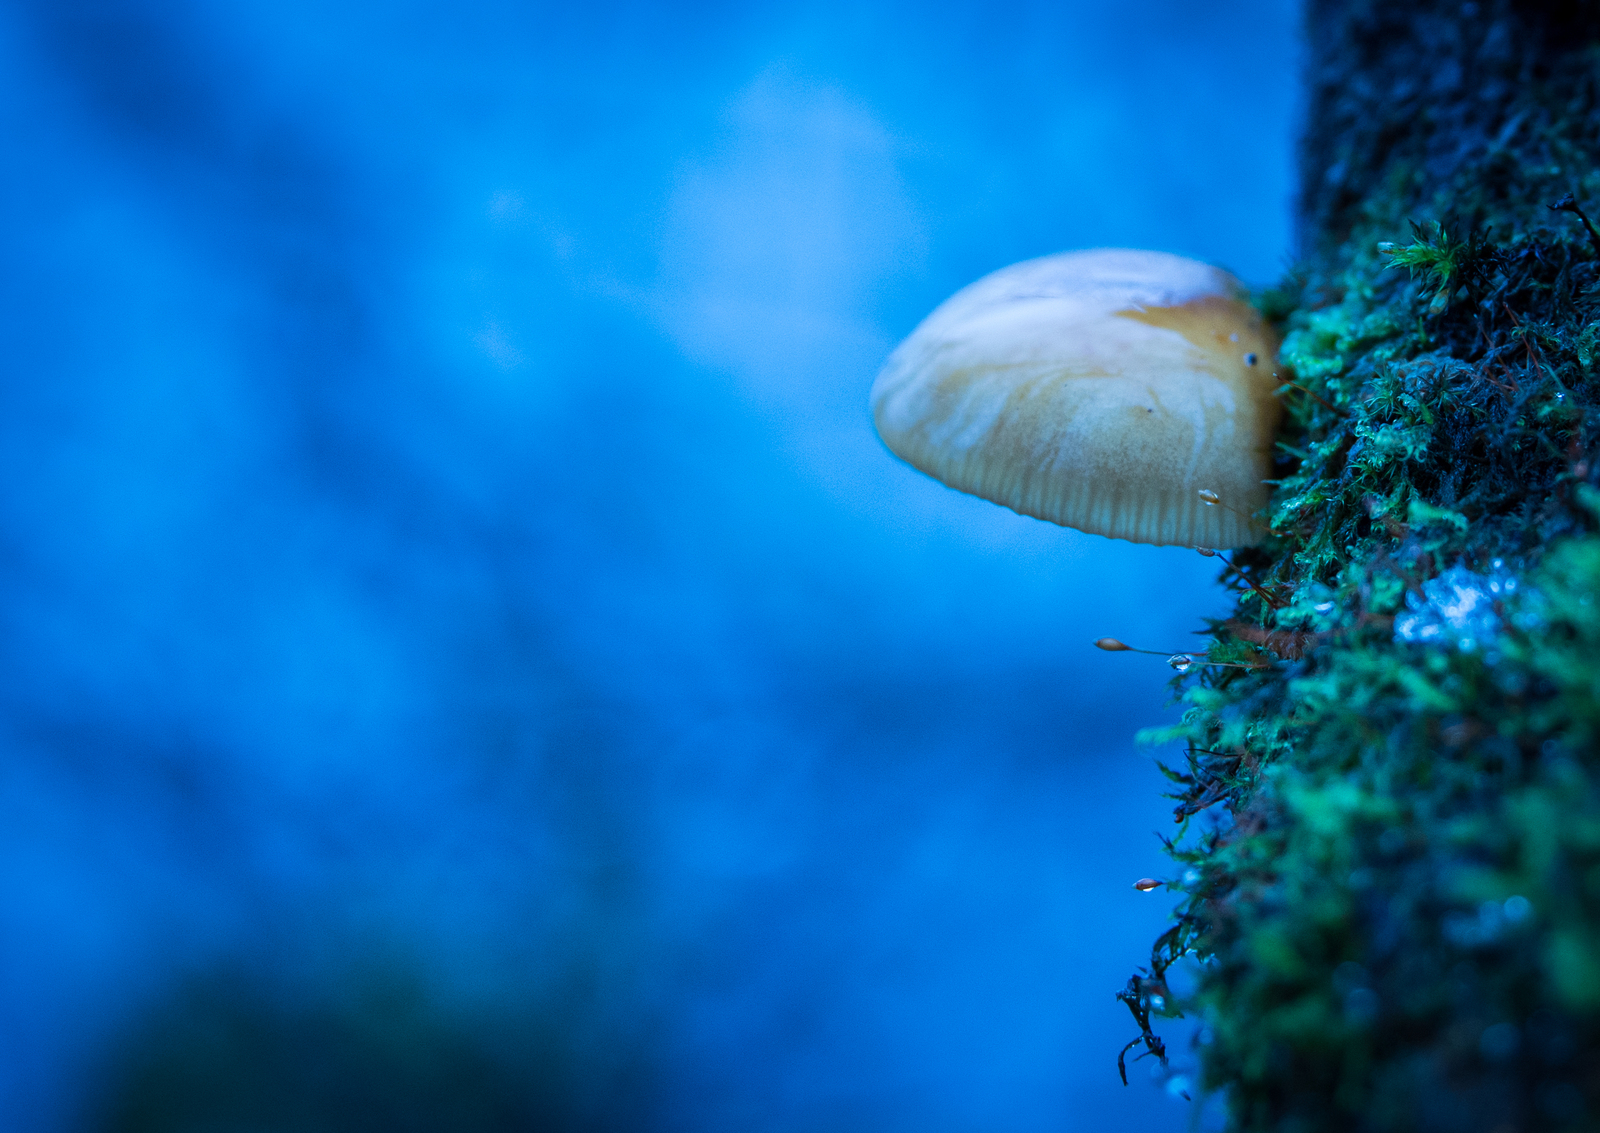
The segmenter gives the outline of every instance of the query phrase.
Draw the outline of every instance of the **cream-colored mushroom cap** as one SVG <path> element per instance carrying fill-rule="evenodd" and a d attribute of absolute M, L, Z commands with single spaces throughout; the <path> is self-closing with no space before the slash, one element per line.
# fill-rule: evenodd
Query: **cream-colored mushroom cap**
<path fill-rule="evenodd" d="M 1273 438 L 1278 416 L 1278 340 L 1232 275 L 1203 263 L 1158 252 L 1106 249 L 1049 256 L 1004 268 L 963 289 L 935 310 L 893 353 L 872 388 L 871 403 L 877 430 L 893 453 L 943 482 L 1026 514 L 1089 532 L 1145 543 L 1227 548 L 1251 543 L 1261 534 L 1250 516 L 1267 502 Z"/>

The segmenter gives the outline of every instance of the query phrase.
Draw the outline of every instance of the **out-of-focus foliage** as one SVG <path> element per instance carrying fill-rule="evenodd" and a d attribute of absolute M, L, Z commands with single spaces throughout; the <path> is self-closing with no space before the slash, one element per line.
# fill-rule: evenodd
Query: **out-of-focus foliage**
<path fill-rule="evenodd" d="M 1181 833 L 1173 845 L 1185 901 L 1147 968 L 1122 995 L 1137 1015 L 1198 1014 L 1206 1084 L 1227 1089 L 1234 1128 L 1253 1131 L 1591 1129 L 1600 1121 L 1600 498 L 1600 263 L 1580 218 L 1549 206 L 1574 188 L 1579 202 L 1600 200 L 1600 56 L 1577 40 L 1544 39 L 1541 81 L 1490 87 L 1491 113 L 1459 121 L 1454 160 L 1436 162 L 1437 129 L 1387 147 L 1360 200 L 1329 205 L 1318 168 L 1308 210 L 1318 229 L 1318 252 L 1263 307 L 1286 322 L 1280 477 L 1268 514 L 1272 536 L 1223 576 L 1239 593 L 1234 617 L 1214 624 L 1210 658 L 1255 668 L 1202 667 L 1177 681 L 1187 710 L 1181 726 L 1151 736 L 1186 740 L 1187 764 L 1173 769 Z M 1480 65 L 1491 48 L 1514 60 L 1540 30 L 1491 3 L 1477 20 L 1408 5 L 1390 36 L 1453 35 Z M 1405 51 L 1355 61 L 1365 93 L 1403 88 Z M 1362 7 L 1344 33 L 1372 32 L 1378 18 Z M 1187 992 L 1174 977 L 1191 964 L 1198 982 Z M 1386 108 L 1403 125 L 1404 100 Z M 1141 1018 L 1147 1049 L 1160 1044 Z"/>
<path fill-rule="evenodd" d="M 582 1053 L 581 1024 L 558 1013 L 490 1022 L 484 1011 L 449 1010 L 415 981 L 392 973 L 350 977 L 315 994 L 239 973 L 196 981 L 150 1014 L 129 1036 L 91 1128 L 107 1133 L 479 1133 L 637 1128 L 642 1122 L 641 1064 L 627 1046 L 609 1051 L 608 1067 Z"/>

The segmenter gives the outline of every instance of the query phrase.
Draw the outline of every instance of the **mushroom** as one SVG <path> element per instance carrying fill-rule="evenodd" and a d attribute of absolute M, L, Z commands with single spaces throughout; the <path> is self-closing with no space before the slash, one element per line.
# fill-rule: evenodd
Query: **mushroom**
<path fill-rule="evenodd" d="M 871 389 L 872 412 L 879 434 L 893 453 L 942 482 L 1029 515 L 1088 532 L 1143 543 L 1227 548 L 1252 543 L 1261 532 L 1251 515 L 1267 503 L 1273 438 L 1278 417 L 1278 339 L 1232 275 L 1206 264 L 1159 252 L 1104 249 L 1047 256 L 1004 268 L 963 289 L 936 309 L 893 353 Z"/>

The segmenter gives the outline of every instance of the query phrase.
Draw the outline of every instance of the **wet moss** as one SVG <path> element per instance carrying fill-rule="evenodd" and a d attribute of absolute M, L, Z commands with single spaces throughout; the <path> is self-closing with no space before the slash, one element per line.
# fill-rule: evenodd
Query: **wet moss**
<path fill-rule="evenodd" d="M 1283 325 L 1284 424 L 1266 542 L 1235 557 L 1222 579 L 1238 598 L 1232 616 L 1212 623 L 1209 659 L 1248 667 L 1199 666 L 1174 682 L 1185 706 L 1181 724 L 1146 737 L 1186 745 L 1181 765 L 1171 767 L 1178 831 L 1171 844 L 1183 897 L 1173 925 L 1124 992 L 1147 1053 L 1162 1053 L 1149 1021 L 1178 1013 L 1200 1017 L 1204 1083 L 1227 1091 L 1233 1127 L 1242 1130 L 1580 1129 L 1600 1127 L 1600 488 L 1600 261 L 1576 208 L 1600 199 L 1600 38 L 1589 5 L 1344 5 L 1312 3 L 1312 123 L 1305 150 L 1305 260 L 1261 305 Z M 1200 962 L 1195 990 L 1175 996 L 1168 972 L 1184 956 Z"/>

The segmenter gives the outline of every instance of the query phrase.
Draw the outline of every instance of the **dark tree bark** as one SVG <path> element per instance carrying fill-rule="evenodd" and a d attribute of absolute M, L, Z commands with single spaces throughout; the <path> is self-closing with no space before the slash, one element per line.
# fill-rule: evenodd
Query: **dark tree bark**
<path fill-rule="evenodd" d="M 1592 68 L 1586 65 L 1593 34 L 1591 5 L 1523 3 L 1398 3 L 1310 0 L 1305 18 L 1310 112 L 1302 145 L 1301 240 L 1307 254 L 1329 256 L 1366 220 L 1395 224 L 1458 184 L 1476 177 L 1494 185 L 1497 204 L 1533 223 L 1541 220 L 1544 176 L 1536 176 L 1518 193 L 1518 165 L 1547 165 L 1536 135 L 1555 119 L 1592 110 Z"/>

